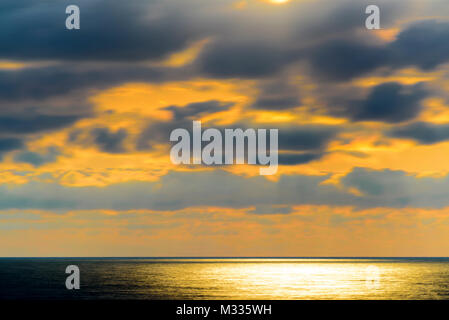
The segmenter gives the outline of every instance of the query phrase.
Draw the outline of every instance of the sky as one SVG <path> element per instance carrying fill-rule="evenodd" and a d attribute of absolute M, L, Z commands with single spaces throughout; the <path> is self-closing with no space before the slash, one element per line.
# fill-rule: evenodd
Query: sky
<path fill-rule="evenodd" d="M 77 0 L 65 1 L 1 0 L 0 9 L 0 256 L 449 256 L 449 7 L 446 0 L 347 1 L 315 0 L 272 1 L 268 0 Z M 191 128 L 193 121 L 201 121 L 204 128 L 277 128 L 279 132 L 279 169 L 274 176 L 260 176 L 258 165 L 174 165 L 170 160 L 170 132 L 177 128 Z M 380 30 L 367 30 L 365 8 L 372 3 L 380 7 Z M 77 5 L 80 9 L 80 30 L 66 30 L 66 6 Z"/>

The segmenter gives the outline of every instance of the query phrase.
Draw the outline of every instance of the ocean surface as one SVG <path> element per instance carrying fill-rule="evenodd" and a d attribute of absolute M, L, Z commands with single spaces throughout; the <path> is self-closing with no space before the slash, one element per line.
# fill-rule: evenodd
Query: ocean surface
<path fill-rule="evenodd" d="M 0 258 L 0 299 L 198 299 L 449 299 L 449 258 L 251 258 L 109 258 Z M 81 288 L 77 290 L 67 290 L 65 286 L 66 277 L 65 270 L 68 265 L 75 265 L 79 267 Z"/>

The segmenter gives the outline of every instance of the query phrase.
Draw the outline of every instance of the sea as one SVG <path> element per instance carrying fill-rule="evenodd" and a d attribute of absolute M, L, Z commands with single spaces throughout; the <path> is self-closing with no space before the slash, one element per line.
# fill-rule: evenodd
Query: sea
<path fill-rule="evenodd" d="M 449 299 L 449 258 L 192 258 L 0 258 L 0 299 L 27 300 L 145 300 L 149 299 L 190 300 L 257 300 L 261 299 L 278 300 L 370 300 L 385 299 L 389 300 L 410 299 L 414 300 Z M 80 288 L 69 290 L 66 286 L 66 279 L 71 275 L 66 273 L 66 268 L 71 265 L 78 266 L 80 273 Z"/>

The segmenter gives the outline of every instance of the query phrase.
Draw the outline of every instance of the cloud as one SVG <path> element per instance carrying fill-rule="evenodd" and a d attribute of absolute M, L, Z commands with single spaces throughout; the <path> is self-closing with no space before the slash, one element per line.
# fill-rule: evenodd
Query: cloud
<path fill-rule="evenodd" d="M 325 154 L 325 150 L 329 142 L 336 137 L 340 130 L 338 127 L 332 126 L 318 126 L 284 127 L 278 127 L 278 147 L 281 152 L 279 155 L 279 163 L 286 165 L 302 164 L 319 159 Z M 141 150 L 151 149 L 156 145 L 170 145 L 169 138 L 170 134 L 174 129 L 181 128 L 186 129 L 190 134 L 190 138 L 193 139 L 192 128 L 192 120 L 197 120 L 200 118 L 192 118 L 196 114 L 198 110 L 202 111 L 207 104 L 198 104 L 194 103 L 182 108 L 182 117 L 180 110 L 174 121 L 162 121 L 150 123 L 142 132 L 138 137 L 137 148 Z M 252 126 L 242 123 L 236 123 L 228 126 L 201 125 L 203 131 L 210 127 L 218 129 L 222 134 L 223 138 L 225 135 L 225 129 L 239 129 L 246 130 Z M 215 108 L 208 108 L 207 114 L 212 114 L 216 111 L 219 111 L 228 104 L 220 103 L 222 104 L 214 103 Z M 165 109 L 174 110 L 179 109 L 171 107 Z M 203 141 L 202 147 L 209 143 Z M 255 130 L 263 128 L 255 126 Z M 192 111 L 187 109 L 193 107 Z M 295 152 L 302 152 L 296 155 Z"/>
<path fill-rule="evenodd" d="M 388 63 L 388 52 L 381 46 L 362 43 L 346 40 L 337 40 L 330 42 L 325 42 L 309 50 L 307 58 L 315 76 L 319 78 L 336 81 L 342 81 L 347 80 L 367 74 L 379 67 Z"/>
<path fill-rule="evenodd" d="M 385 213 L 380 213 L 376 214 L 368 214 L 360 216 L 358 215 L 352 216 L 337 214 L 332 214 L 330 217 L 329 221 L 331 226 L 335 227 L 347 224 L 348 223 L 355 222 L 362 223 L 368 220 L 378 220 L 382 221 L 382 220 L 386 219 L 387 214 Z"/>
<path fill-rule="evenodd" d="M 170 106 L 163 109 L 166 110 L 171 111 L 173 115 L 174 121 L 185 120 L 196 120 L 203 116 L 214 113 L 229 110 L 235 103 L 228 103 L 215 100 L 209 101 L 192 103 L 182 107 L 178 106 Z"/>
<path fill-rule="evenodd" d="M 47 3 L 26 1 L 16 5 L 10 0 L 5 0 L 2 5 L 8 10 L 2 10 L 0 16 L 0 28 L 9 32 L 0 33 L 0 51 L 3 58 L 8 58 L 28 60 L 123 61 L 154 59 L 159 59 L 184 48 L 190 43 L 200 38 L 204 31 L 193 26 L 187 13 L 182 14 L 184 10 L 190 11 L 194 9 L 178 1 L 178 7 L 169 5 L 161 7 L 161 1 L 137 1 L 133 3 L 124 2 L 119 0 L 97 1 L 84 0 L 68 1 L 63 1 L 49 5 Z M 65 7 L 70 4 L 79 5 L 81 12 L 81 29 L 74 31 L 65 29 Z"/>
<path fill-rule="evenodd" d="M 0 156 L 9 160 L 1 165 L 0 211 L 12 209 L 8 214 L 0 212 L 2 234 L 11 245 L 3 247 L 5 255 L 65 252 L 61 247 L 113 253 L 130 251 L 178 254 L 188 246 L 189 254 L 216 254 L 217 248 L 243 248 L 245 252 L 288 248 L 287 256 L 299 242 L 310 254 L 324 254 L 316 248 L 336 249 L 336 238 L 327 236 L 337 229 L 339 254 L 364 254 L 375 246 L 377 255 L 381 250 L 403 254 L 404 243 L 395 242 L 396 237 L 415 239 L 408 244 L 424 243 L 418 253 L 437 247 L 446 232 L 449 176 L 423 178 L 421 170 L 429 172 L 444 165 L 412 158 L 406 164 L 401 156 L 413 154 L 416 148 L 395 150 L 380 134 L 399 139 L 411 139 L 425 145 L 449 140 L 449 125 L 417 122 L 426 97 L 433 112 L 433 101 L 444 101 L 447 78 L 445 63 L 449 62 L 449 22 L 436 20 L 449 14 L 447 0 L 428 0 L 425 4 L 407 0 L 376 0 L 381 9 L 381 31 L 366 31 L 364 21 L 368 0 L 331 0 L 291 1 L 285 5 L 271 5 L 263 1 L 246 1 L 246 8 L 235 9 L 234 0 L 74 0 L 51 3 L 31 0 L 0 0 Z M 175 127 L 191 130 L 193 121 L 207 118 L 202 128 L 279 128 L 279 175 L 272 179 L 245 175 L 247 167 L 231 168 L 227 166 L 204 168 L 184 166 L 175 168 L 168 161 L 169 134 Z M 76 4 L 81 7 L 81 30 L 65 30 L 65 5 Z M 71 145 L 46 148 L 54 143 L 60 144 L 68 131 L 69 142 L 98 149 L 105 153 L 70 150 Z M 404 171 L 353 168 L 354 164 L 385 168 L 404 164 Z M 28 172 L 16 172 L 17 163 L 26 163 L 36 167 Z M 368 235 L 362 244 L 354 244 L 354 239 L 362 232 Z M 432 233 L 435 241 L 429 245 L 424 238 Z M 167 84 L 168 89 L 140 83 Z M 45 166 L 64 154 L 64 161 Z M 427 84 L 409 85 L 422 78 Z M 116 153 L 145 151 L 125 156 Z M 428 208 L 447 208 L 436 213 Z M 379 244 L 379 235 L 389 240 Z M 101 91 L 118 85 L 117 90 Z M 436 102 L 438 111 L 444 103 Z M 20 230 L 27 230 L 26 240 Z"/>
<path fill-rule="evenodd" d="M 282 110 L 292 108 L 297 106 L 301 103 L 297 96 L 264 96 L 259 98 L 258 98 L 253 107 L 257 109 L 278 110 Z"/>
<path fill-rule="evenodd" d="M 444 141 L 449 140 L 449 125 L 440 125 L 421 122 L 417 122 L 411 124 L 394 128 L 388 131 L 387 135 L 391 137 L 414 140 L 422 144 L 428 145 L 433 144 Z"/>
<path fill-rule="evenodd" d="M 399 33 L 396 40 L 390 43 L 382 44 L 370 43 L 365 40 L 356 38 L 350 39 L 340 39 L 321 42 L 316 46 L 306 50 L 305 58 L 312 68 L 314 75 L 321 79 L 333 81 L 344 81 L 363 76 L 377 69 L 382 67 L 394 70 L 406 67 L 416 67 L 428 71 L 434 69 L 438 66 L 449 61 L 449 45 L 446 40 L 449 36 L 449 22 L 428 21 L 414 22 Z"/>
<path fill-rule="evenodd" d="M 91 130 L 90 134 L 92 137 L 94 142 L 102 151 L 110 153 L 120 153 L 125 151 L 124 144 L 123 146 L 124 141 L 128 134 L 125 129 L 120 129 L 115 132 L 110 131 L 108 128 L 96 128 Z"/>
<path fill-rule="evenodd" d="M 24 151 L 15 155 L 14 160 L 14 161 L 19 162 L 27 163 L 37 167 L 41 166 L 45 164 L 55 162 L 60 153 L 59 149 L 55 147 L 49 147 L 45 153 L 41 153 L 28 151 Z"/>
<path fill-rule="evenodd" d="M 252 177 L 237 176 L 220 170 L 195 172 L 172 172 L 155 182 L 134 182 L 120 183 L 103 187 L 66 187 L 53 183 L 47 183 L 34 181 L 11 188 L 4 185 L 0 186 L 0 209 L 49 209 L 58 211 L 107 209 L 118 210 L 148 209 L 153 210 L 175 210 L 192 207 L 205 206 L 235 208 L 247 208 L 253 206 L 262 206 L 324 205 L 351 206 L 361 208 L 404 208 L 408 207 L 423 208 L 440 208 L 449 206 L 447 191 L 449 187 L 449 176 L 438 178 L 429 177 L 419 178 L 402 171 L 382 170 L 372 170 L 364 168 L 356 168 L 340 180 L 342 188 L 329 184 L 323 184 L 330 176 L 313 176 L 297 175 L 281 176 L 278 181 L 270 181 L 260 176 Z M 359 190 L 361 195 L 355 195 L 345 190 L 350 188 Z"/>
<path fill-rule="evenodd" d="M 323 177 L 313 177 L 299 176 L 294 178 L 288 177 L 283 178 L 279 184 L 268 181 L 262 177 L 244 178 L 220 171 L 212 172 L 173 172 L 163 177 L 157 182 L 137 182 L 123 183 L 107 186 L 102 188 L 90 187 L 69 188 L 53 183 L 32 182 L 10 189 L 4 186 L 0 186 L 0 208 L 7 209 L 23 209 L 27 208 L 60 210 L 95 209 L 110 209 L 119 210 L 138 209 L 171 210 L 197 206 L 247 207 L 255 204 L 264 205 L 286 204 L 307 201 L 318 202 L 318 184 L 326 179 Z M 333 193 L 339 194 L 340 192 L 331 187 L 325 185 L 324 189 L 330 189 L 329 202 Z"/>
<path fill-rule="evenodd" d="M 331 126 L 315 126 L 308 126 L 279 128 L 279 150 L 300 151 L 323 150 L 331 140 L 336 137 L 339 130 L 337 127 Z"/>
<path fill-rule="evenodd" d="M 296 176 L 283 176 L 279 182 L 271 182 L 260 176 L 249 178 L 240 177 L 219 170 L 203 172 L 173 172 L 162 177 L 160 181 L 154 182 L 133 182 L 116 184 L 100 188 L 94 187 L 80 187 L 76 188 L 66 187 L 53 183 L 33 182 L 10 189 L 5 186 L 0 186 L 0 209 L 24 209 L 28 208 L 57 210 L 100 209 L 129 210 L 128 209 L 172 210 L 196 206 L 217 206 L 237 208 L 242 208 L 256 205 L 285 205 L 301 203 L 320 203 L 325 199 L 329 202 L 346 202 L 355 196 L 348 195 L 332 186 L 320 185 L 328 177 Z"/>
<path fill-rule="evenodd" d="M 410 175 L 403 171 L 385 170 L 372 170 L 364 168 L 355 168 L 340 181 L 345 186 L 351 188 L 355 188 L 363 194 L 355 203 L 365 207 L 412 207 L 441 208 L 449 204 L 449 200 L 447 196 L 447 190 L 449 187 L 449 175 L 441 178 L 426 177 L 420 178 Z"/>
<path fill-rule="evenodd" d="M 298 88 L 290 84 L 286 80 L 282 79 L 276 79 L 266 82 L 262 82 L 259 87 L 260 92 L 256 100 L 252 106 L 252 108 L 256 109 L 269 110 L 284 110 L 296 107 L 298 107 L 301 103 L 299 92 Z"/>
<path fill-rule="evenodd" d="M 288 206 L 257 206 L 253 209 L 248 211 L 248 213 L 251 213 L 261 215 L 285 214 L 289 214 L 293 212 L 292 208 Z"/>
<path fill-rule="evenodd" d="M 88 91 L 104 89 L 130 81 L 159 82 L 188 77 L 183 69 L 178 69 L 174 75 L 174 69 L 152 66 L 142 66 L 129 64 L 115 65 L 108 64 L 95 66 L 89 65 L 74 65 L 58 64 L 56 65 L 28 68 L 20 70 L 8 71 L 0 71 L 0 101 L 13 102 L 24 100 L 40 100 L 52 97 L 65 96 L 74 93 L 82 93 Z"/>
<path fill-rule="evenodd" d="M 449 37 L 449 22 L 439 22 L 434 20 L 415 22 L 399 34 L 396 41 L 392 43 L 389 48 L 392 52 L 393 60 L 397 67 L 408 66 L 416 66 L 424 70 L 431 70 L 444 63 L 449 62 L 449 44 L 447 40 Z"/>
<path fill-rule="evenodd" d="M 392 123 L 400 122 L 412 119 L 418 115 L 422 107 L 420 102 L 430 94 L 419 84 L 412 86 L 404 86 L 398 83 L 393 82 L 389 82 L 375 86 L 364 100 L 350 102 L 346 110 L 349 114 L 349 117 L 357 121 L 380 121 Z"/>
<path fill-rule="evenodd" d="M 201 72 L 209 76 L 221 78 L 264 78 L 277 75 L 300 62 L 306 61 L 312 67 L 312 76 L 334 80 L 347 80 L 365 74 L 389 63 L 389 48 L 381 44 L 369 33 L 362 34 L 360 30 L 364 27 L 364 11 L 370 1 L 342 1 L 336 4 L 328 1 L 318 1 L 314 3 L 291 3 L 287 6 L 266 10 L 249 10 L 242 14 L 221 17 L 232 22 L 232 27 L 221 29 L 211 36 L 213 39 L 197 59 L 196 64 Z M 403 5 L 381 0 L 378 4 L 382 9 L 383 27 L 392 26 L 395 20 L 406 12 Z"/>
<path fill-rule="evenodd" d="M 0 16 L 1 27 L 10 31 L 0 35 L 0 50 L 2 59 L 53 61 L 78 63 L 91 61 L 115 64 L 114 80 L 118 78 L 118 67 L 133 68 L 132 64 L 149 60 L 160 61 L 174 53 L 182 51 L 199 40 L 211 39 L 197 58 L 190 72 L 191 76 L 205 75 L 221 78 L 245 77 L 255 78 L 273 76 L 287 67 L 300 61 L 308 61 L 317 75 L 336 80 L 345 80 L 365 74 L 381 66 L 392 68 L 408 65 L 429 69 L 447 61 L 448 46 L 446 42 L 448 31 L 447 23 L 431 21 L 414 24 L 401 32 L 397 40 L 389 44 L 378 44 L 366 33 L 362 38 L 357 31 L 364 28 L 364 9 L 369 1 L 355 3 L 347 1 L 335 4 L 324 1 L 313 3 L 293 3 L 264 10 L 260 5 L 253 10 L 232 10 L 231 1 L 205 4 L 201 1 L 141 1 L 131 4 L 119 0 L 103 1 L 78 0 L 70 3 L 65 1 L 51 6 L 38 2 L 5 0 Z M 380 1 L 383 27 L 388 27 L 408 12 L 400 2 Z M 64 28 L 65 6 L 69 4 L 77 4 L 82 10 L 82 28 L 72 32 Z M 84 71 L 73 73 L 72 77 L 90 78 L 99 82 L 107 82 L 106 72 L 97 76 L 88 69 L 99 70 L 98 66 L 84 65 Z M 143 78 L 144 71 L 133 70 L 122 77 L 133 81 L 132 77 Z M 76 83 L 67 76 L 60 86 L 68 88 L 65 81 Z M 54 88 L 34 90 L 36 96 Z M 147 70 L 149 79 L 157 77 Z"/>
<path fill-rule="evenodd" d="M 301 62 L 309 63 L 314 77 L 336 80 L 347 80 L 364 75 L 381 67 L 393 69 L 411 65 L 429 69 L 447 61 L 446 45 L 447 23 L 431 21 L 411 25 L 401 32 L 397 40 L 389 44 L 381 44 L 368 36 L 360 37 L 357 32 L 362 27 L 364 2 L 355 4 L 345 1 L 340 4 L 330 4 L 325 1 L 315 3 L 294 3 L 276 8 L 236 11 L 222 3 L 213 3 L 173 1 L 163 3 L 159 1 L 137 2 L 131 5 L 120 1 L 74 1 L 82 8 L 83 24 L 80 30 L 69 31 L 64 28 L 65 2 L 50 7 L 43 3 L 23 1 L 21 5 L 9 0 L 4 2 L 0 20 L 10 32 L 0 35 L 0 58 L 19 60 L 52 60 L 53 64 L 15 70 L 0 71 L 0 100 L 10 102 L 30 99 L 39 100 L 82 92 L 82 94 L 132 81 L 158 82 L 201 77 L 272 79 Z M 252 106 L 256 109 L 282 110 L 297 106 L 300 102 L 298 94 L 285 86 L 284 91 L 275 93 L 266 87 Z M 202 39 L 211 39 L 191 65 L 178 68 L 170 68 L 146 64 L 148 60 L 158 61 Z M 384 26 L 391 25 L 402 13 L 402 5 L 381 1 Z M 415 34 L 426 34 L 425 41 L 413 38 Z M 31 24 L 40 26 L 35 29 Z"/>
<path fill-rule="evenodd" d="M 214 100 L 209 100 L 211 101 L 198 102 L 188 104 L 182 107 L 178 106 L 169 106 L 163 109 L 172 112 L 172 119 L 168 121 L 151 121 L 140 133 L 136 143 L 136 148 L 139 150 L 144 150 L 151 149 L 158 144 L 165 144 L 168 146 L 170 143 L 169 137 L 171 132 L 175 129 L 179 128 L 183 128 L 191 132 L 192 130 L 192 122 L 206 116 L 223 111 L 229 110 L 234 104 L 233 102 L 226 102 Z"/>
<path fill-rule="evenodd" d="M 280 71 L 290 60 L 287 52 L 284 52 L 281 47 L 275 45 L 243 42 L 244 43 L 218 42 L 218 41 L 206 47 L 199 57 L 198 62 L 200 70 L 210 76 L 221 78 L 249 78 L 271 76 Z"/>
<path fill-rule="evenodd" d="M 5 133 L 26 134 L 41 132 L 63 128 L 74 123 L 83 117 L 79 115 L 53 115 L 31 114 L 24 114 L 22 115 L 0 115 L 0 133 L 5 134 Z"/>
<path fill-rule="evenodd" d="M 124 153 L 128 151 L 125 147 L 125 141 L 128 136 L 128 130 L 123 128 L 118 129 L 114 131 L 109 128 L 105 127 L 93 127 L 95 128 L 76 129 L 72 130 L 69 134 L 67 138 L 68 142 L 88 147 L 95 146 L 100 150 L 104 152 L 113 154 L 118 153 Z"/>
<path fill-rule="evenodd" d="M 24 144 L 22 139 L 16 138 L 0 138 L 0 157 L 2 157 L 4 153 L 6 153 L 10 151 L 17 150 L 22 148 Z"/>
<path fill-rule="evenodd" d="M 284 165 L 293 165 L 309 163 L 309 162 L 321 159 L 324 155 L 324 152 L 304 152 L 306 153 L 294 154 L 287 154 L 283 153 L 279 154 L 279 158 L 278 160 L 279 164 Z"/>

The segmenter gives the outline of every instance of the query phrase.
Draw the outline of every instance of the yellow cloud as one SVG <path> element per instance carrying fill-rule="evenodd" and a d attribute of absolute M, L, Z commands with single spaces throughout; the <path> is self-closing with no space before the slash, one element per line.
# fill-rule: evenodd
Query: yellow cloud
<path fill-rule="evenodd" d="M 126 211 L 102 210 L 76 210 L 63 214 L 34 210 L 0 210 L 0 216 L 8 216 L 8 221 L 13 222 L 14 228 L 2 230 L 2 239 L 9 244 L 0 248 L 0 255 L 5 256 L 190 256 L 395 256 L 447 256 L 449 252 L 449 227 L 448 220 L 449 208 L 433 209 L 401 208 L 378 208 L 361 210 L 348 206 L 298 205 L 292 207 L 292 214 L 261 215 L 253 213 L 254 207 L 238 209 L 223 207 L 195 207 L 172 211 L 132 210 Z M 40 219 L 31 219 L 19 214 L 34 215 Z"/>
<path fill-rule="evenodd" d="M 400 70 L 393 74 L 388 76 L 383 75 L 381 76 L 374 76 L 366 77 L 354 80 L 351 84 L 362 87 L 370 87 L 379 85 L 386 82 L 396 82 L 400 83 L 404 85 L 412 85 L 420 82 L 424 82 L 433 81 L 439 78 L 443 75 L 443 71 L 427 72 L 423 72 L 412 68 Z"/>
<path fill-rule="evenodd" d="M 6 60 L 0 60 L 0 71 L 1 69 L 6 70 L 14 70 L 21 69 L 26 67 L 26 64 L 21 62 L 10 61 Z"/>
<path fill-rule="evenodd" d="M 163 61 L 159 63 L 159 65 L 169 67 L 180 67 L 188 64 L 194 61 L 204 46 L 210 39 L 204 39 L 193 44 L 185 50 L 173 54 Z"/>
<path fill-rule="evenodd" d="M 56 62 L 48 61 L 28 62 L 19 61 L 7 60 L 0 60 L 0 70 L 19 70 L 24 68 L 35 67 L 42 67 L 51 65 L 55 63 Z"/>
<path fill-rule="evenodd" d="M 444 99 L 440 98 L 431 98 L 424 101 L 424 108 L 422 112 L 419 117 L 421 121 L 429 122 L 437 124 L 442 124 L 449 123 L 449 107 L 446 103 Z"/>

